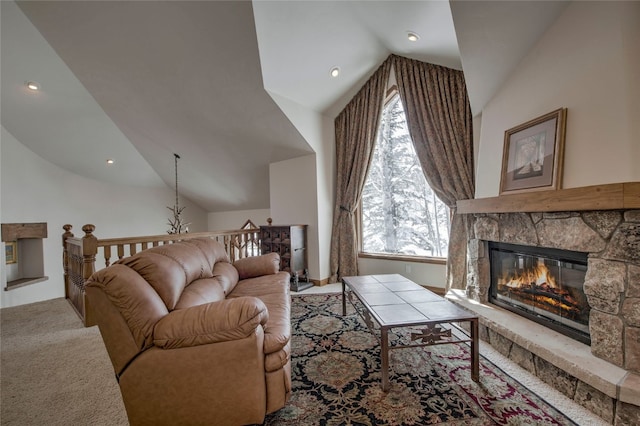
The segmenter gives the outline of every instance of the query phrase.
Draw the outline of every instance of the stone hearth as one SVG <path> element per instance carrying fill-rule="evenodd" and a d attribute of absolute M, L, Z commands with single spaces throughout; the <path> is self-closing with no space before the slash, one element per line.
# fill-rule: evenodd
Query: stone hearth
<path fill-rule="evenodd" d="M 449 292 L 448 297 L 457 303 L 477 312 L 481 319 L 481 337 L 529 371 L 611 423 L 623 425 L 640 423 L 640 210 L 575 212 L 473 214 L 473 234 L 469 242 L 467 290 Z M 488 241 L 500 242 L 585 252 L 589 254 L 584 289 L 591 307 L 589 323 L 592 342 L 590 347 L 496 306 L 488 303 L 489 275 Z"/>

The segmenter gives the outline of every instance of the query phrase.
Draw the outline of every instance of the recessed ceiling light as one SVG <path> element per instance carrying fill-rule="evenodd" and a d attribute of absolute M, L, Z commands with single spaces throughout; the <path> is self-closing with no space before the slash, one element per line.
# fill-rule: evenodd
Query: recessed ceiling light
<path fill-rule="evenodd" d="M 35 92 L 40 90 L 40 84 L 36 82 L 32 81 L 29 81 L 25 83 L 25 84 L 28 89 Z"/>
<path fill-rule="evenodd" d="M 338 77 L 340 73 L 340 68 L 338 67 L 333 67 L 330 71 L 331 78 L 332 77 Z"/>
<path fill-rule="evenodd" d="M 412 31 L 408 31 L 407 34 L 407 36 L 408 40 L 414 42 L 420 39 L 420 36 L 416 33 Z"/>
<path fill-rule="evenodd" d="M 107 159 L 106 162 L 109 165 L 114 164 L 115 161 L 112 159 Z"/>

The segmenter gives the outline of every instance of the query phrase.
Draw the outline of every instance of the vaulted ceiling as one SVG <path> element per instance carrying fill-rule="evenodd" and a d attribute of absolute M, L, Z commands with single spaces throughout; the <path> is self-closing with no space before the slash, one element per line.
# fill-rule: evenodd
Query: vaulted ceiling
<path fill-rule="evenodd" d="M 211 212 L 269 207 L 269 163 L 311 154 L 313 150 L 271 98 L 270 93 L 285 97 L 307 109 L 333 118 L 390 52 L 465 71 L 473 111 L 477 115 L 513 69 L 565 7 L 566 2 L 422 1 L 45 1 L 1 2 L 1 117 L 4 128 L 35 153 L 64 168 L 92 179 L 120 184 L 174 187 L 174 153 L 179 153 L 180 193 Z M 30 93 L 23 83 L 32 79 L 43 86 L 39 93 Z M 417 42 L 407 41 L 407 30 L 421 35 Z M 330 78 L 329 69 L 340 67 L 340 77 Z M 105 163 L 109 157 L 116 161 L 112 166 Z"/>

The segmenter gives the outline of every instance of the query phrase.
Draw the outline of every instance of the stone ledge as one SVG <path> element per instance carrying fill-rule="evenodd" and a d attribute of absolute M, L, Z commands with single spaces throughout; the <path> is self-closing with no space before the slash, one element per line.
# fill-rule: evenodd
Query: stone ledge
<path fill-rule="evenodd" d="M 616 400 L 635 405 L 640 407 L 640 376 L 627 371 L 591 354 L 590 347 L 527 319 L 519 316 L 497 306 L 484 304 L 468 299 L 465 294 L 464 290 L 451 290 L 446 294 L 447 299 L 478 314 L 480 323 L 495 331 L 501 335 L 519 345 L 533 354 L 545 360 L 610 397 Z"/>
<path fill-rule="evenodd" d="M 640 407 L 640 375 L 632 373 L 628 373 L 619 386 L 619 400 L 623 402 L 629 403 Z"/>

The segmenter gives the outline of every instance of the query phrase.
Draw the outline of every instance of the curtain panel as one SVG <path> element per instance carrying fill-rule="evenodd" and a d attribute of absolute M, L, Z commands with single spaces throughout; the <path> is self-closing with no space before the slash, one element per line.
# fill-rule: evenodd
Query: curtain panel
<path fill-rule="evenodd" d="M 470 233 L 469 224 L 465 215 L 456 214 L 456 200 L 474 198 L 475 186 L 473 167 L 473 145 L 472 116 L 463 72 L 452 69 L 393 55 L 392 61 L 399 92 L 405 112 L 410 135 L 427 181 L 438 196 L 450 209 L 452 216 L 447 265 L 447 290 L 451 288 L 466 288 L 466 262 L 467 242 Z"/>
<path fill-rule="evenodd" d="M 389 57 L 375 72 L 339 115 L 335 118 L 336 162 L 336 201 L 334 212 L 330 254 L 331 282 L 336 282 L 344 276 L 358 275 L 357 261 L 358 251 L 355 212 L 358 206 L 371 160 L 391 66 Z"/>
<path fill-rule="evenodd" d="M 358 250 L 355 212 L 359 202 L 370 163 L 390 72 L 393 68 L 405 112 L 410 134 L 427 181 L 438 196 L 450 209 L 452 217 L 447 266 L 447 288 L 464 288 L 466 284 L 466 260 L 467 242 L 470 231 L 466 216 L 456 214 L 456 200 L 474 198 L 472 116 L 463 72 L 398 56 L 392 54 L 379 68 L 335 120 L 336 154 L 337 165 L 336 194 L 330 256 L 331 275 L 330 282 L 337 282 L 342 276 L 358 275 L 357 260 Z"/>

